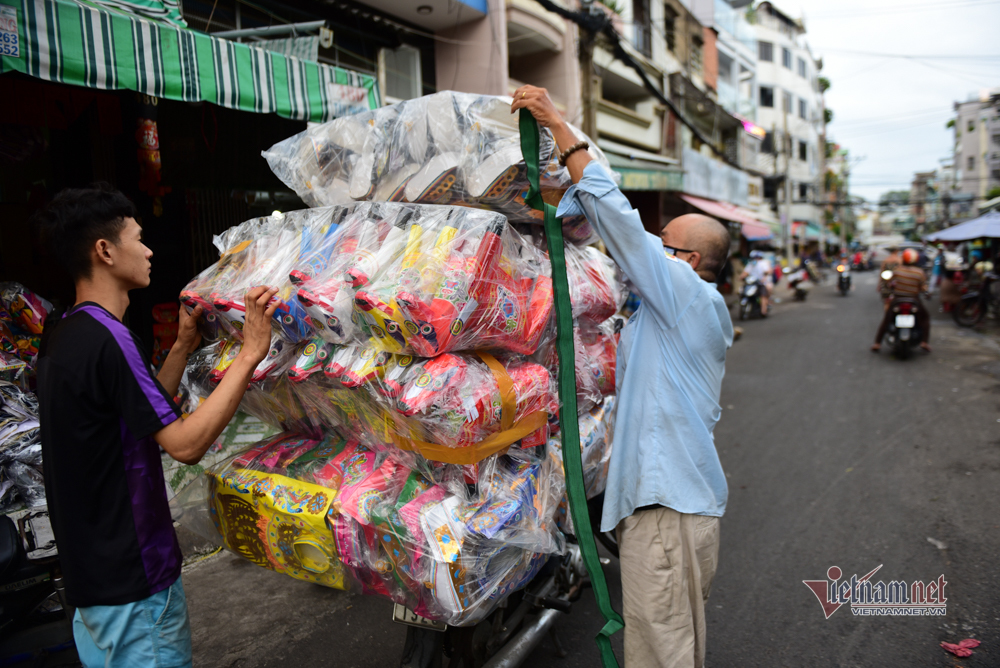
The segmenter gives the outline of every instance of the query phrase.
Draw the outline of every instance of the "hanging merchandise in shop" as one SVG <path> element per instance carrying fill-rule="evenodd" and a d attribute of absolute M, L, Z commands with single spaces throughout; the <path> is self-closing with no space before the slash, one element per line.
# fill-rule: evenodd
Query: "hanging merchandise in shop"
<path fill-rule="evenodd" d="M 381 102 L 375 77 L 340 68 L 308 61 L 110 9 L 66 0 L 0 0 L 0 34 L 17 36 L 17 54 L 8 48 L 0 58 L 0 73 L 19 72 L 45 80 L 92 88 L 133 90 L 151 97 L 191 102 L 208 101 L 228 108 L 261 113 L 274 113 L 290 119 L 319 122 L 378 107 Z"/>

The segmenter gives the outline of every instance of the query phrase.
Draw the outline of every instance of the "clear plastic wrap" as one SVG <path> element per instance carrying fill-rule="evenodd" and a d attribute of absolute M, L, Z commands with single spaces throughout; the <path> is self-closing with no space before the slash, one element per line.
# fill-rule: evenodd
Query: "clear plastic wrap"
<path fill-rule="evenodd" d="M 544 563 L 548 555 L 562 552 L 565 542 L 556 527 L 556 510 L 564 491 L 561 469 L 555 459 L 518 450 L 492 456 L 474 467 L 443 466 L 393 448 L 374 449 L 330 431 L 320 441 L 287 432 L 261 442 L 206 471 L 207 485 L 194 485 L 175 502 L 193 507 L 174 508 L 183 523 L 199 517 L 197 506 L 207 507 L 219 542 L 251 562 L 296 578 L 336 588 L 353 587 L 403 603 L 423 616 L 456 625 L 471 625 L 485 617 L 506 594 L 525 585 Z"/>
<path fill-rule="evenodd" d="M 29 365 L 33 365 L 41 342 L 41 335 L 45 319 L 53 306 L 46 300 L 18 283 L 12 282 L 1 282 L 0 287 L 0 353 L 16 356 Z"/>
<path fill-rule="evenodd" d="M 324 345 L 328 346 L 321 374 L 315 360 L 301 364 L 308 372 L 292 367 L 288 374 L 293 389 L 315 429 L 336 428 L 372 447 L 386 442 L 405 450 L 413 450 L 432 460 L 455 463 L 474 463 L 516 442 L 526 448 L 543 444 L 548 434 L 548 417 L 557 411 L 553 379 L 545 367 L 519 355 L 446 354 L 431 358 L 394 355 L 370 347 L 342 346 L 310 342 L 299 359 L 316 358 Z M 267 422 L 275 420 L 250 411 Z"/>
<path fill-rule="evenodd" d="M 42 458 L 37 399 L 33 394 L 10 382 L 0 381 L 0 512 L 6 513 L 21 506 L 33 507 L 45 504 L 45 492 L 42 474 Z"/>
<path fill-rule="evenodd" d="M 405 247 L 355 294 L 355 308 L 381 350 L 431 357 L 456 350 L 499 349 L 526 354 L 533 353 L 545 335 L 552 309 L 552 289 L 545 256 L 509 228 L 503 216 L 462 208 L 423 207 L 407 223 Z"/>
<path fill-rule="evenodd" d="M 468 208 L 390 203 L 363 202 L 248 221 L 217 237 L 221 260 L 190 282 L 180 296 L 189 309 L 202 305 L 207 338 L 240 340 L 244 314 L 243 295 L 255 285 L 277 286 L 280 304 L 274 318 L 276 334 L 293 344 L 318 336 L 330 344 L 371 343 L 382 351 L 430 357 L 455 350 L 497 349 L 530 355 L 551 332 L 552 290 L 546 255 L 509 228 L 503 215 Z"/>
<path fill-rule="evenodd" d="M 275 174 L 311 206 L 343 204 L 349 199 L 459 205 L 498 211 L 514 222 L 542 222 L 541 213 L 526 206 L 523 197 L 528 188 L 524 163 L 521 153 L 517 115 L 510 113 L 511 98 L 446 91 L 318 125 L 277 144 L 262 153 Z M 556 206 L 570 184 L 568 171 L 557 163 L 557 147 L 549 131 L 543 128 L 541 153 L 544 157 L 541 186 L 544 200 Z M 597 239 L 583 216 L 563 220 L 565 238 L 578 243 L 588 243 Z M 592 156 L 610 172 L 609 162 L 594 142 L 590 142 Z M 587 139 L 577 128 L 572 129 L 582 139 Z"/>
<path fill-rule="evenodd" d="M 616 398 L 612 396 L 605 399 L 604 403 L 593 408 L 579 419 L 579 428 L 585 490 L 589 500 L 605 492 L 613 443 L 614 426 L 616 415 Z M 563 498 L 557 510 L 556 517 L 561 530 L 570 534 L 574 533 L 572 522 L 567 500 Z M 547 456 L 552 460 L 553 466 L 558 466 L 562 472 L 562 451 L 561 439 L 558 435 L 549 439 L 547 446 Z"/>
<path fill-rule="evenodd" d="M 573 317 L 584 325 L 596 325 L 604 322 L 619 312 L 627 299 L 628 293 L 624 283 L 624 275 L 611 258 L 593 246 L 577 247 L 570 245 L 565 248 L 566 263 Z"/>
<path fill-rule="evenodd" d="M 579 327 L 573 330 L 578 412 L 581 416 L 602 403 L 604 397 L 612 395 L 616 392 L 616 378 L 615 374 L 618 337 L 615 330 L 615 319 L 610 319 L 598 326 Z M 558 359 L 554 343 L 549 342 L 532 357 L 548 368 L 555 377 L 558 367 Z"/>

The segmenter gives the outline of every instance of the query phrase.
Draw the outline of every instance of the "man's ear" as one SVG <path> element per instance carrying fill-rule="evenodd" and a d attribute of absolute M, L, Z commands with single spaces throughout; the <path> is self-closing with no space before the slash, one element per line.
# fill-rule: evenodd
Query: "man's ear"
<path fill-rule="evenodd" d="M 114 261 L 110 251 L 112 244 L 105 239 L 99 239 L 94 246 L 94 250 L 98 261 L 112 267 Z"/>
<path fill-rule="evenodd" d="M 693 269 L 697 271 L 701 262 L 702 256 L 700 252 L 696 251 L 692 251 L 689 255 L 687 260 Z"/>

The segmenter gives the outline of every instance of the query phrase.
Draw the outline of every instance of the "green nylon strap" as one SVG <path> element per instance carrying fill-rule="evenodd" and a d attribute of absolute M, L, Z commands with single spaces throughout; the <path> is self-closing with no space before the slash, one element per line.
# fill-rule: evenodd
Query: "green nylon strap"
<path fill-rule="evenodd" d="M 567 492 L 573 522 L 584 562 L 590 576 L 599 608 L 606 622 L 596 638 L 604 668 L 618 667 L 609 637 L 625 627 L 620 615 L 612 608 L 608 588 L 599 558 L 588 511 L 583 475 L 576 396 L 575 355 L 574 351 L 572 314 L 561 222 L 556 216 L 556 208 L 542 200 L 540 187 L 539 150 L 540 143 L 538 123 L 527 109 L 521 109 L 519 118 L 521 147 L 526 166 L 530 188 L 524 201 L 533 208 L 544 212 L 544 222 L 551 265 L 557 328 L 557 348 L 559 360 L 560 427 L 562 435 L 562 450 Z"/>

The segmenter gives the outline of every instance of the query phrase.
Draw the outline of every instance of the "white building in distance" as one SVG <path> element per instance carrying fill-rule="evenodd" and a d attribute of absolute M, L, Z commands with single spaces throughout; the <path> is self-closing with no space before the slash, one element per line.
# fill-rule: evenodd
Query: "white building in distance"
<path fill-rule="evenodd" d="M 761 2 L 750 15 L 757 41 L 757 123 L 768 132 L 760 159 L 761 168 L 766 176 L 780 176 L 786 173 L 791 185 L 791 219 L 798 236 L 811 240 L 818 238 L 823 224 L 821 207 L 817 206 L 821 191 L 821 134 L 823 126 L 823 105 L 818 72 L 822 64 L 814 58 L 804 37 L 806 31 L 802 21 L 788 16 L 768 2 Z M 778 185 L 779 213 L 785 214 L 785 187 Z M 772 194 L 767 187 L 765 196 Z"/>

